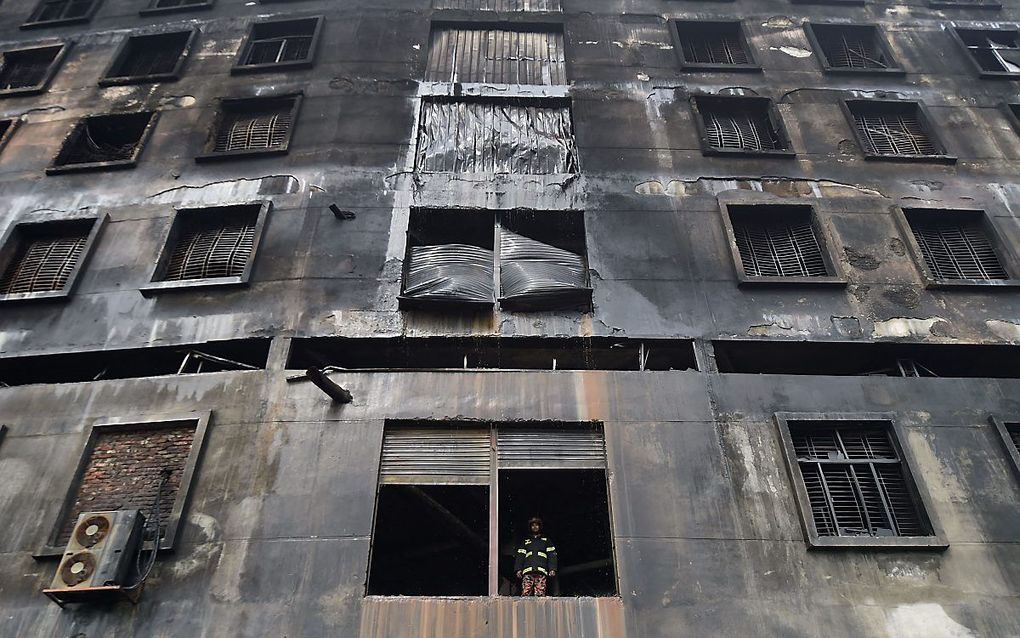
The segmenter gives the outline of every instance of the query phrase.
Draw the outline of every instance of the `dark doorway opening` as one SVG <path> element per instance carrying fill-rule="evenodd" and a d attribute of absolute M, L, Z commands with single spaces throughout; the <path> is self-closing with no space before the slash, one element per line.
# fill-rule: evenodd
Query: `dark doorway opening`
<path fill-rule="evenodd" d="M 529 517 L 538 516 L 543 519 L 543 533 L 557 548 L 559 565 L 557 577 L 550 579 L 548 594 L 556 596 L 611 596 L 617 594 L 617 589 L 609 510 L 606 472 L 600 469 L 522 469 L 518 470 L 500 470 L 499 476 L 499 593 L 505 595 L 519 595 L 518 586 L 513 569 L 516 546 L 528 535 L 527 526 Z"/>
<path fill-rule="evenodd" d="M 488 487 L 483 485 L 382 485 L 379 492 L 371 563 L 368 584 L 368 595 L 448 596 L 485 596 L 488 592 Z"/>

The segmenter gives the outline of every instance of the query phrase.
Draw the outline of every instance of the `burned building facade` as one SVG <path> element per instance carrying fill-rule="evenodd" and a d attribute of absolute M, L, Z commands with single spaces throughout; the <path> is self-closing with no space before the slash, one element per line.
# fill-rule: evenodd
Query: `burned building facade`
<path fill-rule="evenodd" d="M 348 0 L 4 0 L 0 5 L 0 292 L 0 636 L 234 636 L 674 638 L 678 636 L 1000 637 L 1020 634 L 1020 4 L 990 0 L 592 0 Z M 558 547 L 560 570 L 544 600 L 517 597 L 512 552 L 535 514 Z M 97 564 L 65 560 L 65 548 L 87 551 L 90 534 L 127 530 L 143 550 L 84 595 Z M 129 514 L 78 529 L 82 513 L 134 510 L 146 518 L 143 532 Z"/>

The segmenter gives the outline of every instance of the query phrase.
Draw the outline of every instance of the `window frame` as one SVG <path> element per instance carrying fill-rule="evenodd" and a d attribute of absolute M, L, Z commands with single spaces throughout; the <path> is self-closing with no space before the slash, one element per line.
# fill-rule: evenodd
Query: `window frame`
<path fill-rule="evenodd" d="M 881 25 L 866 23 L 850 23 L 816 22 L 804 21 L 804 30 L 823 72 L 829 74 L 866 75 L 905 75 L 905 71 L 896 59 L 888 43 L 887 35 Z M 893 66 L 884 68 L 863 68 L 841 67 L 832 66 L 826 55 L 820 39 L 815 27 L 821 27 L 822 30 L 829 29 L 870 29 L 873 41 Z"/>
<path fill-rule="evenodd" d="M 1018 481 L 1020 481 L 1020 451 L 1013 442 L 1009 430 L 1010 426 L 1020 429 L 1020 419 L 1016 420 L 1007 420 L 994 416 L 990 416 L 989 421 L 993 427 L 997 434 L 999 439 L 1003 446 L 1012 469 L 1015 474 Z"/>
<path fill-rule="evenodd" d="M 0 52 L 4 54 L 59 47 L 59 49 L 45 72 L 42 80 L 34 86 L 0 90 L 0 98 L 11 96 L 33 95 L 45 92 L 68 53 L 73 43 L 62 40 L 28 46 L 5 49 Z"/>
<path fill-rule="evenodd" d="M 54 175 L 70 173 L 126 169 L 135 168 L 142 153 L 160 117 L 160 110 L 117 113 L 101 113 L 85 115 L 77 119 L 61 144 L 60 148 L 51 163 L 45 170 L 46 175 Z M 149 120 L 141 133 L 130 158 L 122 160 L 115 160 L 69 164 L 57 164 L 68 149 L 72 139 L 76 141 L 81 128 L 89 119 L 102 117 L 139 115 L 145 113 L 149 113 Z"/>
<path fill-rule="evenodd" d="M 779 200 L 750 199 L 745 197 L 720 200 L 719 207 L 737 280 L 739 286 L 802 286 L 845 286 L 847 282 L 842 266 L 835 253 L 831 234 L 822 222 L 815 205 L 798 203 L 793 204 Z M 821 250 L 821 254 L 827 269 L 831 274 L 824 276 L 752 276 L 746 274 L 737 244 L 735 228 L 731 217 L 732 209 L 767 208 L 805 209 Z"/>
<path fill-rule="evenodd" d="M 933 120 L 925 104 L 919 100 L 905 100 L 881 98 L 871 98 L 865 99 L 849 98 L 840 100 L 840 107 L 851 130 L 852 135 L 864 157 L 866 161 L 920 162 L 939 163 L 956 163 L 957 157 L 950 154 L 942 138 L 937 129 L 933 124 Z M 892 104 L 896 105 L 910 104 L 914 106 L 918 119 L 926 135 L 934 146 L 941 151 L 941 154 L 931 155 L 880 154 L 868 150 L 868 146 L 858 130 L 851 104 L 878 105 Z"/>
<path fill-rule="evenodd" d="M 863 6 L 866 4 L 866 0 L 790 0 L 791 4 L 798 5 L 822 5 L 845 6 Z"/>
<path fill-rule="evenodd" d="M 971 31 L 995 32 L 1012 33 L 1020 42 L 1020 28 L 992 28 L 962 27 L 954 25 L 950 25 L 948 29 L 952 37 L 962 51 L 965 57 L 972 68 L 977 71 L 978 75 L 981 79 L 1015 79 L 1020 78 L 1020 71 L 1015 72 L 1003 71 L 990 71 L 983 68 L 980 63 L 971 52 L 967 45 L 960 34 L 958 30 Z"/>
<path fill-rule="evenodd" d="M 933 500 L 924 483 L 918 479 L 920 465 L 909 446 L 902 444 L 906 439 L 906 430 L 893 413 L 883 412 L 836 412 L 824 413 L 778 411 L 774 413 L 774 420 L 779 436 L 779 442 L 805 539 L 809 550 L 824 549 L 856 549 L 931 550 L 942 551 L 950 546 L 934 512 Z M 803 421 L 834 422 L 870 422 L 887 426 L 892 442 L 901 460 L 901 466 L 907 485 L 915 501 L 920 519 L 931 531 L 931 536 L 820 536 L 815 527 L 811 505 L 790 432 L 790 424 Z"/>
<path fill-rule="evenodd" d="M 762 68 L 752 47 L 748 45 L 747 28 L 743 20 L 689 20 L 677 18 L 672 18 L 668 21 L 671 36 L 681 70 L 694 72 L 699 71 L 744 72 L 756 73 L 761 72 Z M 686 60 L 683 49 L 684 38 L 680 30 L 681 24 L 723 25 L 734 27 L 741 46 L 748 58 L 749 62 L 744 64 L 731 64 L 690 62 Z"/>
<path fill-rule="evenodd" d="M 314 66 L 319 42 L 322 32 L 325 19 L 322 15 L 277 18 L 249 23 L 247 31 L 230 70 L 231 75 L 289 70 L 308 69 Z M 243 64 L 250 52 L 253 38 L 256 28 L 260 26 L 294 22 L 308 21 L 314 19 L 315 25 L 312 31 L 311 39 L 307 58 L 300 60 L 255 64 Z"/>
<path fill-rule="evenodd" d="M 18 27 L 23 30 L 39 28 L 80 24 L 90 22 L 98 10 L 103 0 L 91 0 L 91 4 L 86 14 L 76 17 L 42 21 L 33 18 L 39 14 L 46 0 L 40 0 L 35 6 L 26 21 Z"/>
<path fill-rule="evenodd" d="M 100 86 L 109 86 L 169 82 L 178 80 L 186 63 L 198 33 L 197 26 L 190 29 L 172 30 L 148 33 L 140 33 L 130 34 L 123 38 L 98 82 Z M 141 40 L 145 38 L 174 35 L 188 33 L 184 46 L 172 71 L 166 73 L 126 76 L 110 76 L 116 69 L 124 63 L 133 40 Z"/>
<path fill-rule="evenodd" d="M 294 131 L 297 127 L 298 116 L 303 98 L 303 91 L 288 93 L 254 97 L 224 98 L 218 98 L 212 124 L 208 130 L 208 137 L 204 146 L 203 152 L 195 157 L 195 162 L 206 162 L 221 161 L 249 157 L 262 157 L 288 154 Z M 290 115 L 291 123 L 285 143 L 280 148 L 258 149 L 242 149 L 230 151 L 215 151 L 216 136 L 223 123 L 224 115 L 229 112 L 243 111 L 251 105 L 257 105 L 260 101 L 273 102 L 282 102 L 287 100 L 292 100 Z"/>
<path fill-rule="evenodd" d="M 141 295 L 148 297 L 164 292 L 180 290 L 204 289 L 245 286 L 249 284 L 256 257 L 259 250 L 272 204 L 271 200 L 250 200 L 245 201 L 221 203 L 209 206 L 192 206 L 175 208 L 169 217 L 158 254 L 150 273 L 148 282 L 140 287 Z M 255 222 L 252 248 L 241 275 L 196 279 L 162 280 L 185 223 L 184 218 L 190 215 L 202 215 L 203 211 L 244 206 L 259 206 Z"/>
<path fill-rule="evenodd" d="M 997 228 L 987 210 L 978 208 L 970 208 L 919 206 L 895 206 L 894 211 L 894 218 L 909 253 L 919 270 L 926 288 L 937 289 L 970 288 L 974 287 L 995 288 L 1014 288 L 1020 285 L 1017 275 L 1020 270 L 1020 258 L 1011 248 L 1010 244 Z M 927 262 L 915 238 L 908 217 L 908 211 L 918 211 L 929 214 L 943 214 L 955 216 L 976 215 L 980 216 L 980 223 L 1000 263 L 1007 275 L 1007 279 L 941 279 L 936 277 Z"/>
<path fill-rule="evenodd" d="M 703 156 L 723 156 L 757 158 L 771 157 L 776 158 L 794 158 L 796 153 L 780 112 L 772 98 L 761 96 L 736 96 L 708 94 L 695 94 L 690 97 L 690 104 L 699 135 Z M 784 144 L 785 149 L 755 151 L 746 149 L 731 149 L 712 146 L 709 140 L 703 114 L 699 105 L 702 100 L 709 102 L 742 101 L 748 103 L 764 104 L 771 124 Z"/>
<path fill-rule="evenodd" d="M 158 15 L 187 12 L 197 10 L 211 10 L 214 6 L 216 0 L 205 0 L 202 2 L 190 4 L 165 7 L 158 7 L 157 5 L 159 0 L 152 0 L 148 7 L 144 8 L 139 11 L 139 15 L 143 16 Z"/>
<path fill-rule="evenodd" d="M 66 492 L 42 547 L 32 556 L 37 559 L 60 558 L 66 546 L 56 544 L 65 520 L 72 510 L 76 493 L 97 441 L 102 433 L 120 428 L 147 429 L 157 429 L 185 422 L 194 422 L 196 426 L 189 455 L 182 470 L 181 480 L 167 524 L 165 533 L 159 546 L 159 552 L 166 552 L 174 549 L 183 526 L 183 515 L 189 503 L 196 472 L 200 461 L 209 424 L 212 414 L 211 410 L 194 412 L 172 413 L 142 418 L 125 417 L 106 419 L 86 426 L 82 432 L 76 466 L 67 484 Z"/>
<path fill-rule="evenodd" d="M 1001 10 L 1003 5 L 999 2 L 992 2 L 972 3 L 949 0 L 927 0 L 926 4 L 929 8 L 940 9 L 972 9 L 995 10 Z"/>
<path fill-rule="evenodd" d="M 9 225 L 0 239 L 0 273 L 4 273 L 20 248 L 26 234 L 25 227 L 36 227 L 57 226 L 69 223 L 92 221 L 92 225 L 87 235 L 79 260 L 69 275 L 63 287 L 59 290 L 22 293 L 0 294 L 0 304 L 45 300 L 66 300 L 70 298 L 79 283 L 82 273 L 87 267 L 101 232 L 109 218 L 106 213 L 80 216 L 70 216 L 62 213 L 56 216 L 47 214 L 23 218 Z"/>

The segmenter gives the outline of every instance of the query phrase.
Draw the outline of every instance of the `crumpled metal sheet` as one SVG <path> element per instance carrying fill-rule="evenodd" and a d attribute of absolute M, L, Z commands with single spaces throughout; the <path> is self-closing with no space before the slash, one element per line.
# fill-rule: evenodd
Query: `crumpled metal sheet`
<path fill-rule="evenodd" d="M 494 303 L 494 251 L 463 243 L 430 246 L 417 246 L 410 249 L 408 269 L 403 296 L 417 299 L 442 301 Z"/>
<path fill-rule="evenodd" d="M 417 147 L 416 170 L 427 172 L 541 174 L 576 173 L 579 168 L 569 105 L 544 106 L 531 101 L 502 99 L 489 101 L 424 100 Z"/>
<path fill-rule="evenodd" d="M 501 298 L 508 299 L 527 298 L 531 301 L 554 300 L 567 295 L 574 296 L 577 292 L 588 289 L 584 259 L 579 255 L 504 229 L 500 233 L 500 266 Z"/>

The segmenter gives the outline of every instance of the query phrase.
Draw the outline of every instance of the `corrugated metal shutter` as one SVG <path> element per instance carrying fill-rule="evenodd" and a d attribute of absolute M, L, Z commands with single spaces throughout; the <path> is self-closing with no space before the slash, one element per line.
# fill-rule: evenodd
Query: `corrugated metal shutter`
<path fill-rule="evenodd" d="M 606 468 L 606 458 L 604 437 L 601 430 L 578 427 L 505 427 L 497 429 L 497 444 L 498 466 L 503 469 L 543 468 L 547 469 L 564 468 Z"/>
<path fill-rule="evenodd" d="M 433 7 L 437 9 L 455 9 L 485 11 L 516 12 L 561 12 L 561 0 L 434 0 Z"/>
<path fill-rule="evenodd" d="M 439 28 L 433 30 L 431 35 L 426 80 L 441 82 L 483 82 L 538 85 L 566 84 L 563 32 L 457 28 Z"/>
<path fill-rule="evenodd" d="M 489 427 L 388 427 L 384 434 L 380 475 L 380 482 L 390 484 L 488 484 L 490 479 L 491 452 L 490 431 Z"/>

